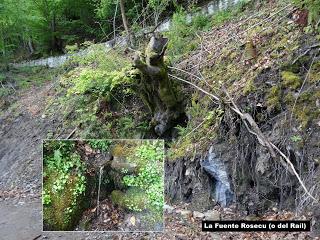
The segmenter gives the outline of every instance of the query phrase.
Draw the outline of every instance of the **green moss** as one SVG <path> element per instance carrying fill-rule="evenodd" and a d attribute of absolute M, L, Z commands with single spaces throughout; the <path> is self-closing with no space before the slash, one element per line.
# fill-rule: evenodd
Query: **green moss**
<path fill-rule="evenodd" d="M 310 101 L 311 99 L 312 101 L 313 96 L 313 92 L 302 92 L 299 96 L 297 102 L 300 103 L 309 103 Z"/>
<path fill-rule="evenodd" d="M 280 103 L 281 97 L 281 90 L 279 86 L 273 86 L 269 91 L 267 95 L 267 100 L 266 98 L 267 103 L 267 107 L 269 111 L 272 110 L 280 110 L 281 106 L 281 101 Z"/>
<path fill-rule="evenodd" d="M 310 72 L 309 78 L 310 82 L 315 83 L 319 82 L 320 80 L 320 61 L 315 63 L 314 64 Z"/>
<path fill-rule="evenodd" d="M 295 99 L 292 93 L 290 92 L 285 96 L 284 100 L 286 104 L 293 104 L 295 100 Z"/>
<path fill-rule="evenodd" d="M 119 206 L 123 206 L 123 202 L 125 197 L 125 193 L 119 190 L 113 190 L 111 194 L 111 199 L 113 203 L 119 205 Z"/>
<path fill-rule="evenodd" d="M 281 68 L 283 71 L 287 71 L 291 72 L 296 73 L 296 74 L 300 72 L 300 66 L 299 62 L 297 62 L 294 64 L 290 63 L 286 63 L 282 64 Z"/>
<path fill-rule="evenodd" d="M 192 142 L 190 137 L 189 136 L 182 139 L 184 140 L 179 142 L 171 144 L 169 151 L 168 152 L 169 159 L 175 160 L 180 158 L 182 157 L 191 156 L 193 152 L 191 151 L 193 150 L 192 147 L 193 147 Z"/>
<path fill-rule="evenodd" d="M 144 192 L 144 191 L 141 190 L 133 187 L 126 191 L 128 192 L 123 192 L 119 190 L 116 190 L 112 191 L 111 195 L 111 199 L 113 203 L 118 205 L 123 208 L 130 210 L 137 211 L 141 211 L 147 208 L 147 198 Z"/>
<path fill-rule="evenodd" d="M 262 32 L 262 30 L 263 30 L 261 26 L 257 26 L 255 27 L 251 30 L 250 31 L 248 35 L 249 36 L 254 37 L 252 36 L 258 35 L 256 34 Z"/>
<path fill-rule="evenodd" d="M 50 230 L 57 230 L 62 231 L 67 230 L 71 230 L 78 219 L 80 215 L 82 207 L 82 201 L 79 197 L 77 200 L 78 205 L 75 207 L 71 207 L 74 200 L 73 193 L 73 189 L 75 188 L 77 181 L 77 176 L 70 176 L 69 181 L 65 188 L 62 192 L 58 193 L 51 193 L 52 203 L 48 206 L 44 206 L 44 221 L 47 226 Z M 54 180 L 49 180 L 49 183 L 45 185 L 48 188 L 52 187 L 50 182 L 54 183 Z M 58 177 L 54 175 L 49 176 L 49 179 L 55 179 Z"/>
<path fill-rule="evenodd" d="M 261 36 L 266 37 L 272 37 L 276 32 L 277 31 L 273 28 L 269 28 L 265 30 L 261 33 Z"/>
<path fill-rule="evenodd" d="M 256 91 L 256 87 L 254 83 L 254 80 L 252 79 L 250 80 L 249 80 L 243 90 L 243 94 L 245 95 L 249 95 L 248 94 Z"/>
<path fill-rule="evenodd" d="M 295 116 L 301 125 L 302 129 L 303 129 L 307 128 L 310 122 L 311 118 L 311 113 L 309 108 L 308 107 L 304 107 L 296 106 L 295 110 L 294 111 Z"/>
<path fill-rule="evenodd" d="M 140 147 L 139 142 L 135 141 L 123 141 L 116 144 L 112 147 L 111 151 L 113 155 L 113 156 L 129 158 L 135 154 L 137 148 Z"/>
<path fill-rule="evenodd" d="M 294 90 L 299 89 L 297 88 L 301 87 L 302 81 L 299 75 L 296 74 L 292 72 L 288 71 L 283 71 L 281 74 L 282 78 L 282 82 L 283 86 L 291 89 Z"/>
<path fill-rule="evenodd" d="M 234 51 L 232 51 L 229 56 L 230 60 L 235 60 L 238 56 L 238 52 Z"/>
<path fill-rule="evenodd" d="M 169 108 L 173 107 L 177 105 L 177 98 L 175 94 L 176 90 L 175 88 L 172 88 L 172 85 L 165 72 L 163 74 L 164 78 L 160 81 L 159 91 L 159 94 L 160 98 L 167 107 Z M 167 70 L 162 70 L 165 71 Z"/>
<path fill-rule="evenodd" d="M 316 91 L 314 92 L 303 92 L 299 97 L 297 101 L 297 103 L 293 111 L 294 111 L 294 115 L 300 124 L 302 129 L 309 127 L 309 126 L 314 120 L 318 120 L 320 116 L 320 110 L 316 103 L 320 98 L 320 91 Z"/>

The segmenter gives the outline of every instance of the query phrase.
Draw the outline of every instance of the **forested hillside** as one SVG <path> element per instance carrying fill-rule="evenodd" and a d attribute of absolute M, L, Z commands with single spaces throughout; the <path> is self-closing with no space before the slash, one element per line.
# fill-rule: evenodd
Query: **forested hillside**
<path fill-rule="evenodd" d="M 0 5 L 0 148 L 1 174 L 0 189 L 1 211 L 8 213 L 9 221 L 0 216 L 0 233 L 7 239 L 36 239 L 40 238 L 59 239 L 55 233 L 42 233 L 42 218 L 36 214 L 44 207 L 44 228 L 73 231 L 110 229 L 159 229 L 164 226 L 164 232 L 109 234 L 111 239 L 311 239 L 320 235 L 320 168 L 320 2 L 311 0 L 260 1 L 256 0 L 229 1 L 225 0 L 208 1 L 108 0 L 53 0 L 17 1 L 1 0 Z M 311 220 L 312 232 L 274 233 L 210 233 L 201 231 L 202 219 L 209 220 Z M 158 145 L 135 146 L 111 146 L 108 141 L 100 142 L 96 139 L 165 139 L 164 186 L 160 181 L 160 149 Z M 36 66 L 28 66 L 28 61 L 62 55 L 67 57 L 53 68 L 40 63 Z M 65 239 L 104 239 L 104 233 L 58 233 Z M 150 221 L 142 214 L 155 209 L 156 213 Z M 13 230 L 11 221 L 16 221 L 22 231 Z M 56 140 L 51 143 L 42 147 L 42 139 Z M 116 217 L 107 213 L 109 208 L 116 213 Z M 159 224 L 164 209 L 164 225 Z M 78 139 L 74 144 L 62 140 Z M 156 159 L 158 165 L 147 165 Z M 108 174 L 110 169 L 120 175 Z M 160 193 L 164 188 L 164 200 Z"/>
<path fill-rule="evenodd" d="M 123 34 L 124 29 L 121 11 L 121 6 L 123 6 L 126 22 L 126 26 L 129 27 L 131 32 L 137 32 L 143 28 L 155 26 L 165 17 L 170 13 L 181 7 L 196 7 L 196 2 L 180 1 L 161 1 L 157 0 L 137 1 L 85 0 L 76 1 L 70 0 L 66 1 L 48 0 L 31 0 L 17 1 L 3 0 L 1 4 L 1 43 L 0 47 L 2 55 L 9 58 L 13 55 L 18 58 L 36 57 L 62 53 L 68 50 L 83 46 L 86 41 L 91 41 L 96 43 L 112 39 L 114 36 Z"/>

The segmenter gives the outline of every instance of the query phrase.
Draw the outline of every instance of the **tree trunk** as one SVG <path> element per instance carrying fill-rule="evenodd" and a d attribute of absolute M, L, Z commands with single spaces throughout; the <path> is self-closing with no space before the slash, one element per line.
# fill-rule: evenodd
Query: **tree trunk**
<path fill-rule="evenodd" d="M 164 54 L 168 43 L 168 39 L 161 36 L 153 36 L 150 41 L 145 51 L 145 54 L 136 55 L 134 59 L 134 66 L 137 70 L 136 77 L 137 75 L 136 91 L 148 107 L 153 116 L 151 124 L 154 128 L 156 134 L 160 136 L 164 134 L 168 129 L 172 128 L 185 111 L 182 105 L 182 100 L 178 95 L 178 91 L 169 78 L 167 68 L 164 62 Z"/>
<path fill-rule="evenodd" d="M 32 39 L 30 37 L 28 40 L 28 47 L 30 55 L 33 55 L 34 51 L 35 51 L 33 45 Z"/>
<path fill-rule="evenodd" d="M 124 3 L 124 0 L 121 0 L 119 1 L 120 5 L 121 12 L 123 24 L 128 37 L 128 41 L 131 47 L 132 46 L 134 45 L 134 39 L 128 24 L 128 21 L 126 15 Z"/>

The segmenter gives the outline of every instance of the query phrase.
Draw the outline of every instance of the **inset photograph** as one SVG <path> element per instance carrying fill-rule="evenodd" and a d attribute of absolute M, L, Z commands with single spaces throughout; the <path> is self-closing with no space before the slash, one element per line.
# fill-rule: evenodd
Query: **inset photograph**
<path fill-rule="evenodd" d="M 43 231 L 49 231 L 162 231 L 164 227 L 163 211 L 164 199 L 164 140 L 104 140 L 43 140 L 43 185 L 42 192 L 43 214 Z"/>

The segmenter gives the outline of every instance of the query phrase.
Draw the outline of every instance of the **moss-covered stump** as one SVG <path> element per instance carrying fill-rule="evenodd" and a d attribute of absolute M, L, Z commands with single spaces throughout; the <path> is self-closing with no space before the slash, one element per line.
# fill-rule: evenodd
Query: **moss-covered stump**
<path fill-rule="evenodd" d="M 164 62 L 164 55 L 167 47 L 168 39 L 163 37 L 160 35 L 154 35 L 151 39 L 145 51 L 145 54 L 136 54 L 133 65 L 137 71 L 135 72 L 136 78 L 136 83 L 135 90 L 148 107 L 153 116 L 151 124 L 154 128 L 155 133 L 160 136 L 164 134 L 169 129 L 170 129 L 179 118 L 184 111 L 182 104 L 181 98 L 178 94 L 178 91 L 169 78 L 168 74 L 168 70 Z"/>

